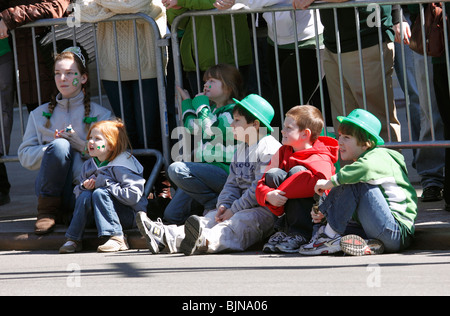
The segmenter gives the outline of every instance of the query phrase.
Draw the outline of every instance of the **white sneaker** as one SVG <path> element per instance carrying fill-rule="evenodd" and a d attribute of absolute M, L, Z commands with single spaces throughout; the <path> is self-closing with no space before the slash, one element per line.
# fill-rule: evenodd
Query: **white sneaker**
<path fill-rule="evenodd" d="M 147 245 L 150 251 L 154 254 L 158 253 L 162 250 L 167 246 L 164 240 L 164 226 L 160 218 L 157 222 L 154 222 L 148 218 L 145 212 L 138 212 L 136 218 L 136 223 L 142 236 L 146 239 Z"/>
<path fill-rule="evenodd" d="M 302 248 L 304 248 L 309 249 L 314 248 L 314 244 L 315 242 L 324 231 L 325 227 L 325 225 L 321 225 L 314 234 L 311 239 L 308 243 L 302 246 Z"/>
<path fill-rule="evenodd" d="M 337 234 L 335 236 L 331 237 L 325 234 L 322 229 L 321 231 L 315 239 L 313 238 L 312 242 L 304 246 L 300 247 L 299 253 L 303 255 L 314 255 L 329 254 L 336 253 L 341 251 L 340 243 L 341 235 Z"/>

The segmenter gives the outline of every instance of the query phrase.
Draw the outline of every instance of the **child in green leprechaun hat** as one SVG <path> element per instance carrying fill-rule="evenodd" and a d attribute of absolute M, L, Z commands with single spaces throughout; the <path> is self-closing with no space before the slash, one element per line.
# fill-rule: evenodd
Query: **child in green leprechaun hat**
<path fill-rule="evenodd" d="M 327 197 L 319 207 L 319 212 L 311 214 L 314 222 L 319 224 L 325 217 L 327 223 L 321 226 L 309 244 L 305 245 L 300 249 L 300 253 L 306 255 L 327 254 L 342 251 L 347 254 L 357 255 L 375 254 L 385 252 L 398 252 L 408 247 L 414 234 L 414 224 L 417 213 L 417 198 L 416 193 L 408 178 L 407 170 L 404 158 L 399 152 L 377 146 L 385 143 L 379 135 L 381 128 L 381 123 L 374 115 L 364 109 L 355 109 L 346 117 L 341 116 L 337 118 L 341 124 L 338 130 L 339 134 L 339 149 L 342 160 L 354 161 L 343 167 L 334 175 L 330 179 L 317 181 L 315 188 L 316 193 L 321 195 L 329 190 Z"/>
<path fill-rule="evenodd" d="M 186 255 L 216 253 L 227 251 L 244 251 L 254 244 L 262 241 L 273 231 L 274 217 L 268 208 L 258 204 L 255 194 L 255 188 L 258 182 L 272 158 L 281 145 L 275 138 L 266 132 L 273 130 L 270 124 L 274 115 L 274 111 L 270 103 L 258 95 L 252 94 L 241 100 L 233 99 L 236 104 L 233 109 L 233 121 L 231 125 L 234 138 L 238 141 L 235 153 L 229 167 L 229 175 L 217 201 L 216 208 L 209 211 L 203 216 L 192 215 L 188 217 L 184 225 L 165 225 L 160 221 L 151 221 L 144 212 L 137 213 L 137 224 L 140 231 L 146 240 L 150 251 L 156 254 L 166 248 L 172 253 L 181 252 Z"/>

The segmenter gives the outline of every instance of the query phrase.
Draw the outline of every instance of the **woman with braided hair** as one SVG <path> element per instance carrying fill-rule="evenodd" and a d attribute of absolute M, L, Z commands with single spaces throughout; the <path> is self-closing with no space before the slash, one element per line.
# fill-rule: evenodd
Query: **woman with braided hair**
<path fill-rule="evenodd" d="M 86 149 L 86 137 L 90 127 L 93 122 L 111 119 L 111 111 L 95 103 L 91 103 L 88 91 L 88 77 L 87 62 L 79 47 L 70 47 L 55 57 L 54 70 L 55 82 L 59 93 L 48 103 L 41 105 L 30 113 L 23 141 L 18 150 L 19 159 L 23 167 L 32 170 L 40 169 L 34 186 L 38 197 L 37 216 L 37 221 L 35 225 L 35 233 L 41 235 L 52 231 L 56 222 L 62 222 L 68 224 L 70 215 L 73 211 L 75 199 L 73 193 L 73 189 L 78 183 L 81 167 L 85 159 L 89 158 L 89 154 Z"/>

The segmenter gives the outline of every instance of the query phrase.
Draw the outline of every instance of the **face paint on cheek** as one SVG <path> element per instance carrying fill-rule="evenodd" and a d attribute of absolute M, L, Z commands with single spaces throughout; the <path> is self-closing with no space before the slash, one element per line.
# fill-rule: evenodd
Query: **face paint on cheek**
<path fill-rule="evenodd" d="M 80 81 L 76 78 L 74 78 L 72 84 L 74 87 L 78 87 L 77 86 L 79 82 Z"/>

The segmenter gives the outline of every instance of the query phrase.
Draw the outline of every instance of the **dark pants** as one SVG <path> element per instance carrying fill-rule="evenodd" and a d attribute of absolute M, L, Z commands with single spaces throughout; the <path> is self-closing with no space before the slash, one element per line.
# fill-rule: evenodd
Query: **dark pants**
<path fill-rule="evenodd" d="M 12 128 L 13 120 L 14 90 L 15 83 L 14 78 L 14 62 L 12 53 L 6 53 L 0 57 L 0 106 L 2 122 L 0 125 L 0 157 L 4 154 L 8 154 L 10 143 L 10 136 Z M 6 167 L 4 163 L 0 163 L 0 192 L 5 194 L 9 193 L 10 185 L 8 179 Z M 3 144 L 3 137 L 5 140 L 5 144 Z"/>
<path fill-rule="evenodd" d="M 4 163 L 0 163 L 0 193 L 8 194 L 10 189 L 10 184 L 8 180 L 8 177 L 6 167 Z"/>
<path fill-rule="evenodd" d="M 285 233 L 292 235 L 301 235 L 308 240 L 311 238 L 313 226 L 310 213 L 315 200 L 312 198 L 289 199 L 284 206 L 285 218 Z M 266 185 L 272 188 L 277 188 L 289 177 L 298 172 L 306 170 L 306 168 L 302 166 L 293 167 L 289 172 L 281 169 L 275 168 L 268 171 L 265 176 Z"/>
<path fill-rule="evenodd" d="M 446 140 L 450 140 L 450 100 L 448 83 L 447 68 L 445 64 L 433 64 L 433 77 L 436 100 L 443 123 L 444 127 L 444 136 Z M 445 162 L 444 189 L 444 199 L 446 204 L 450 204 L 450 149 L 446 147 L 445 152 Z"/>
<path fill-rule="evenodd" d="M 270 101 L 274 109 L 275 113 L 271 126 L 283 128 L 281 122 L 286 112 L 294 106 L 308 103 L 315 106 L 322 111 L 320 97 L 318 68 L 317 64 L 316 49 L 299 49 L 300 74 L 302 98 L 300 98 L 299 85 L 297 73 L 297 63 L 295 49 L 278 49 L 278 57 L 282 94 L 283 110 L 281 113 L 278 91 L 278 83 L 275 59 L 275 47 L 269 44 L 267 57 L 272 87 L 272 94 Z M 325 79 L 321 79 L 323 82 L 324 104 L 327 116 L 327 121 L 331 123 L 330 108 L 330 103 Z"/>
<path fill-rule="evenodd" d="M 148 148 L 162 150 L 160 117 L 157 78 L 152 79 L 142 79 L 142 96 L 143 94 L 144 116 L 142 113 L 138 80 L 126 81 L 121 82 L 122 89 L 123 109 L 124 113 L 121 112 L 119 90 L 117 81 L 111 81 L 103 80 L 102 82 L 115 115 L 122 118 L 125 124 L 130 141 L 133 148 L 145 148 L 145 135 L 147 139 Z M 145 125 L 142 123 L 144 118 Z"/>

